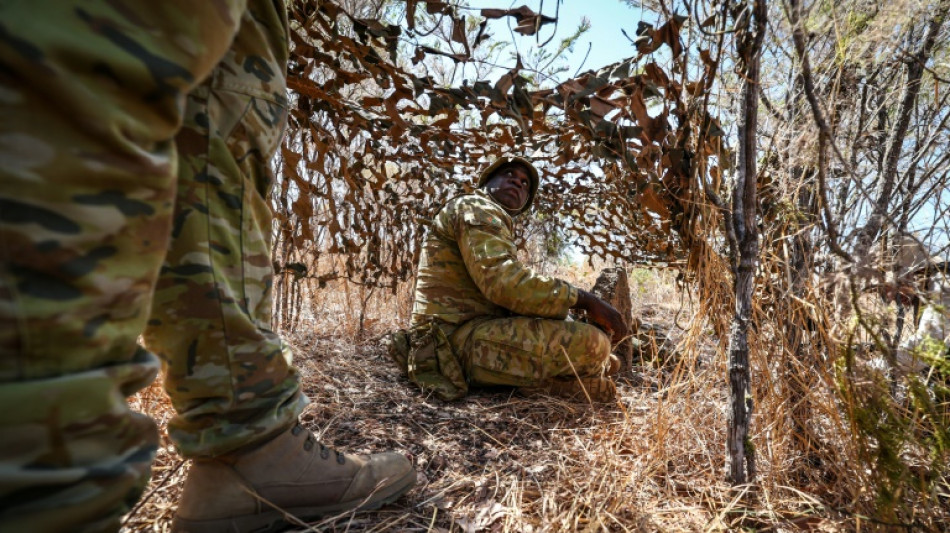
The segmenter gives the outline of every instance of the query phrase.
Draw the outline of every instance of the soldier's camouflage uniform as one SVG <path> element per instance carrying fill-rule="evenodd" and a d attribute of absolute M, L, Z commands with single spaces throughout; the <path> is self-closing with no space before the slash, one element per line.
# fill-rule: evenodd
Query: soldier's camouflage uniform
<path fill-rule="evenodd" d="M 569 308 L 577 302 L 577 289 L 564 281 L 536 274 L 517 260 L 510 215 L 486 192 L 481 188 L 474 193 L 450 200 L 436 215 L 424 244 L 418 275 L 412 324 L 438 323 L 446 334 L 458 357 L 468 383 L 475 385 L 535 386 L 546 379 L 561 376 L 594 376 L 603 373 L 611 348 L 609 337 L 596 327 L 580 322 L 566 320 Z"/>
<path fill-rule="evenodd" d="M 0 4 L 0 361 L 0 531 L 58 531 L 113 530 L 143 489 L 158 442 L 154 421 L 129 409 L 124 399 L 153 380 L 161 360 L 167 371 L 166 387 L 179 414 L 169 424 L 172 438 L 185 456 L 212 456 L 263 440 L 293 424 L 305 403 L 288 349 L 270 328 L 270 213 L 265 196 L 273 180 L 269 162 L 279 142 L 286 114 L 287 21 L 281 0 L 99 1 L 5 1 Z M 146 349 L 135 345 L 143 330 Z"/>

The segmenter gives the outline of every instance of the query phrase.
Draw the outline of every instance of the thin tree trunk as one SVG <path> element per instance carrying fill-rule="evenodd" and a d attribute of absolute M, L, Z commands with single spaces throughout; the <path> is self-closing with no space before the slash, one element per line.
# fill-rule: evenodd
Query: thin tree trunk
<path fill-rule="evenodd" d="M 812 414 L 808 395 L 813 386 L 814 374 L 811 370 L 821 363 L 815 358 L 811 332 L 816 325 L 809 324 L 808 313 L 799 302 L 809 300 L 807 284 L 811 274 L 815 249 L 812 237 L 813 227 L 819 219 L 817 193 L 816 172 L 814 168 L 803 166 L 799 155 L 790 155 L 784 166 L 789 168 L 790 181 L 798 210 L 805 218 L 791 218 L 786 234 L 790 236 L 787 246 L 781 247 L 784 251 L 788 276 L 788 289 L 794 297 L 785 306 L 785 312 L 782 322 L 785 334 L 782 377 L 790 408 L 788 415 L 794 440 L 801 454 L 799 461 L 810 456 L 819 445 L 811 426 Z M 795 70 L 790 73 L 791 101 L 784 120 L 791 131 L 799 131 L 807 126 L 808 119 L 802 77 Z M 798 145 L 791 145 L 789 152 L 799 152 L 795 148 L 803 146 L 801 138 Z"/>
<path fill-rule="evenodd" d="M 811 426 L 812 414 L 808 395 L 814 385 L 815 377 L 813 372 L 821 362 L 814 357 L 814 348 L 810 342 L 809 326 L 802 306 L 793 302 L 786 309 L 786 315 L 783 321 L 787 337 L 785 343 L 793 360 L 786 363 L 784 376 L 790 407 L 789 416 L 802 457 L 812 461 L 820 442 Z M 792 236 L 789 243 L 787 257 L 791 292 L 800 302 L 809 298 L 806 292 L 814 250 L 807 226 L 818 217 L 813 183 L 799 186 L 796 199 L 799 211 L 808 217 L 808 221 L 794 220 Z M 797 167 L 793 171 L 800 180 L 805 174 L 804 169 Z"/>
<path fill-rule="evenodd" d="M 750 7 L 745 3 L 730 7 L 737 22 L 736 48 L 739 74 L 744 79 L 740 95 L 740 107 L 737 125 L 738 137 L 738 161 L 736 179 L 732 194 L 733 217 L 732 222 L 738 249 L 731 250 L 735 260 L 735 313 L 731 329 L 729 363 L 730 403 L 727 443 L 729 468 L 728 479 L 735 485 L 754 481 L 756 475 L 755 452 L 749 437 L 749 428 L 753 404 L 750 392 L 750 379 L 748 335 L 751 316 L 755 269 L 758 252 L 758 230 L 756 222 L 757 188 L 756 150 L 759 70 L 761 52 L 766 26 L 767 6 L 764 0 L 755 0 Z"/>
<path fill-rule="evenodd" d="M 852 257 L 840 246 L 837 225 L 842 218 L 840 214 L 836 217 L 832 215 L 828 200 L 827 180 L 828 158 L 829 145 L 833 148 L 833 135 L 827 119 L 818 101 L 806 48 L 806 41 L 804 29 L 801 20 L 801 3 L 797 0 L 790 0 L 788 13 L 792 28 L 793 43 L 800 60 L 800 79 L 815 122 L 818 129 L 817 165 L 816 172 L 819 200 L 823 216 L 823 221 L 827 235 L 827 242 L 832 252 L 850 262 Z M 844 205 L 843 199 L 838 205 Z"/>

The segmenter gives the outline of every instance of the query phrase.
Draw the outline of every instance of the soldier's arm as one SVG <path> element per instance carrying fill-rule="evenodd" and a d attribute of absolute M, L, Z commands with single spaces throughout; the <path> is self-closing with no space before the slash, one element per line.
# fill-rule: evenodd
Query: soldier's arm
<path fill-rule="evenodd" d="M 628 329 L 621 315 L 613 306 L 590 292 L 578 289 L 578 296 L 577 301 L 571 308 L 584 309 L 587 313 L 588 320 L 600 326 L 610 334 L 613 342 L 618 344 L 628 333 Z"/>
<path fill-rule="evenodd" d="M 577 290 L 567 282 L 553 278 L 536 274 L 517 259 L 515 246 L 509 229 L 500 217 L 474 207 L 470 207 L 461 211 L 457 231 L 457 240 L 467 270 L 481 292 L 491 301 L 518 314 L 546 318 L 565 319 L 569 308 L 577 302 Z"/>

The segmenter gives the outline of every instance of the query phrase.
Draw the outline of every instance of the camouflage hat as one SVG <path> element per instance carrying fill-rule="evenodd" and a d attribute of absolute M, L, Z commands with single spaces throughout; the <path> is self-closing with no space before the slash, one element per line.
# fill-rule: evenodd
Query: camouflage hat
<path fill-rule="evenodd" d="M 509 155 L 500 157 L 494 161 L 481 172 L 477 185 L 480 188 L 486 184 L 489 180 L 501 166 L 511 163 L 517 163 L 523 165 L 528 171 L 530 182 L 530 188 L 527 200 L 524 206 L 518 213 L 519 214 L 528 210 L 532 204 L 539 188 L 539 175 L 537 170 L 529 160 L 522 157 Z"/>

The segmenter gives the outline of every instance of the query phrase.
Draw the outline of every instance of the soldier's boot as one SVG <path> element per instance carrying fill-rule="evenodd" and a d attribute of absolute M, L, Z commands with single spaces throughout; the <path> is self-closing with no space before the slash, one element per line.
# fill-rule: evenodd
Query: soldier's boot
<path fill-rule="evenodd" d="M 233 532 L 282 530 L 289 523 L 301 524 L 320 516 L 357 509 L 364 510 L 374 509 L 397 499 L 415 485 L 416 474 L 408 458 L 396 453 L 373 454 L 367 457 L 340 453 L 319 443 L 311 432 L 298 425 L 257 448 L 209 460 L 196 460 L 189 471 L 172 529 L 176 532 Z"/>
<path fill-rule="evenodd" d="M 610 403 L 616 401 L 617 391 L 614 381 L 608 377 L 596 376 L 590 377 L 559 379 L 552 379 L 542 384 L 542 389 L 549 394 L 586 402 L 588 396 L 592 402 L 601 403 Z"/>
<path fill-rule="evenodd" d="M 609 376 L 617 374 L 622 368 L 622 363 L 620 359 L 615 354 L 610 354 L 608 360 L 608 365 L 606 371 L 606 375 Z"/>

